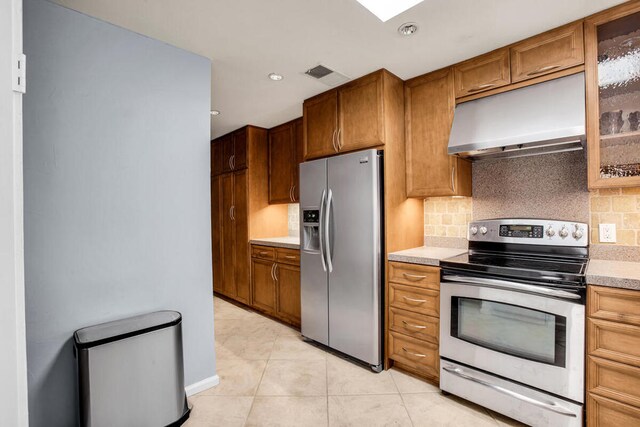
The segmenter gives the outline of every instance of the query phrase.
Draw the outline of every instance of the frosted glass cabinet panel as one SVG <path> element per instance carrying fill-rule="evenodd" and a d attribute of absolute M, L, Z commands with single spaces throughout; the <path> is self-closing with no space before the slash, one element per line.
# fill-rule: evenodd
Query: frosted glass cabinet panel
<path fill-rule="evenodd" d="M 636 1 L 631 4 L 613 9 L 588 19 L 585 24 L 587 91 L 589 170 L 589 188 L 640 186 L 640 6 Z"/>

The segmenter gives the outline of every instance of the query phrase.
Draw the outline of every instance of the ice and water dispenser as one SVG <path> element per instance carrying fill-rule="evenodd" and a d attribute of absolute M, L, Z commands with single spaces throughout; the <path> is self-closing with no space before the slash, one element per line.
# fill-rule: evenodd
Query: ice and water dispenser
<path fill-rule="evenodd" d="M 303 210 L 303 234 L 302 249 L 315 252 L 320 251 L 320 219 L 319 210 Z"/>

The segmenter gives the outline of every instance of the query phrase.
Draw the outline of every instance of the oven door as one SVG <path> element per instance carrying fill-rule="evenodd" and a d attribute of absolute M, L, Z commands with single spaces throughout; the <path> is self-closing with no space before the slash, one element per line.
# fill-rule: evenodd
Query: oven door
<path fill-rule="evenodd" d="M 584 392 L 584 324 L 585 308 L 581 303 L 548 296 L 533 294 L 493 285 L 489 287 L 473 282 L 474 277 L 467 280 L 460 276 L 455 276 L 453 280 L 447 280 L 448 275 L 444 274 L 441 287 L 440 356 L 455 361 L 582 403 Z"/>

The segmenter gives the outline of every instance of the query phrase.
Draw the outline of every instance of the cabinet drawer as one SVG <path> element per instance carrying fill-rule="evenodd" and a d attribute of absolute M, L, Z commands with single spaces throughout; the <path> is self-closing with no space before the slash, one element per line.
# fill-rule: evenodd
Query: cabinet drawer
<path fill-rule="evenodd" d="M 583 22 L 578 22 L 542 34 L 513 45 L 510 50 L 511 58 L 511 79 L 513 83 L 544 75 L 584 63 Z"/>
<path fill-rule="evenodd" d="M 252 245 L 252 251 L 251 253 L 253 258 L 256 258 L 268 260 L 272 260 L 272 261 L 276 259 L 275 254 L 275 249 L 271 247 L 258 246 Z"/>
<path fill-rule="evenodd" d="M 390 306 L 393 307 L 431 316 L 435 317 L 439 317 L 439 292 L 436 291 L 411 287 L 394 283 L 390 283 L 389 290 L 389 296 Z"/>
<path fill-rule="evenodd" d="M 640 409 L 632 406 L 617 402 L 613 400 L 601 397 L 590 392 L 587 397 L 587 406 L 586 410 L 587 418 L 587 426 L 592 427 L 628 427 L 640 425 Z"/>
<path fill-rule="evenodd" d="M 439 351 L 437 345 L 394 332 L 389 332 L 389 357 L 394 360 L 407 365 L 418 370 L 427 372 L 431 377 L 439 378 Z"/>
<path fill-rule="evenodd" d="M 296 265 L 300 265 L 300 251 L 291 249 L 281 248 L 276 248 L 276 260 L 281 263 Z"/>
<path fill-rule="evenodd" d="M 588 361 L 587 382 L 588 391 L 604 397 L 610 398 L 635 406 L 640 407 L 640 368 L 633 367 L 623 364 L 594 357 L 589 357 Z"/>
<path fill-rule="evenodd" d="M 587 324 L 587 351 L 589 355 L 640 367 L 640 327 L 596 319 L 588 319 Z"/>
<path fill-rule="evenodd" d="M 454 66 L 455 93 L 455 97 L 458 98 L 507 85 L 511 82 L 510 75 L 509 50 L 505 48 L 469 60 Z"/>
<path fill-rule="evenodd" d="M 438 344 L 439 340 L 439 321 L 436 317 L 431 317 L 393 308 L 390 308 L 389 328 L 394 331 L 417 338 Z"/>
<path fill-rule="evenodd" d="M 440 272 L 439 267 L 421 266 L 423 265 L 393 262 L 389 262 L 389 281 L 392 282 L 425 288 L 436 290 L 439 290 Z"/>
<path fill-rule="evenodd" d="M 619 322 L 640 326 L 640 291 L 634 290 L 617 289 L 608 287 L 589 286 L 588 297 L 588 316 L 594 318 Z"/>

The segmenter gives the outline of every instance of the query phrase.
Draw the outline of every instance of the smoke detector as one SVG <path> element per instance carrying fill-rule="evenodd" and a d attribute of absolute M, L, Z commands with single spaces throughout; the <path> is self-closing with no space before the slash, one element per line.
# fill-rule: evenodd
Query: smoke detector
<path fill-rule="evenodd" d="M 304 74 L 315 79 L 328 86 L 333 87 L 337 86 L 350 80 L 350 78 L 323 65 L 317 65 L 317 66 L 307 70 Z"/>

